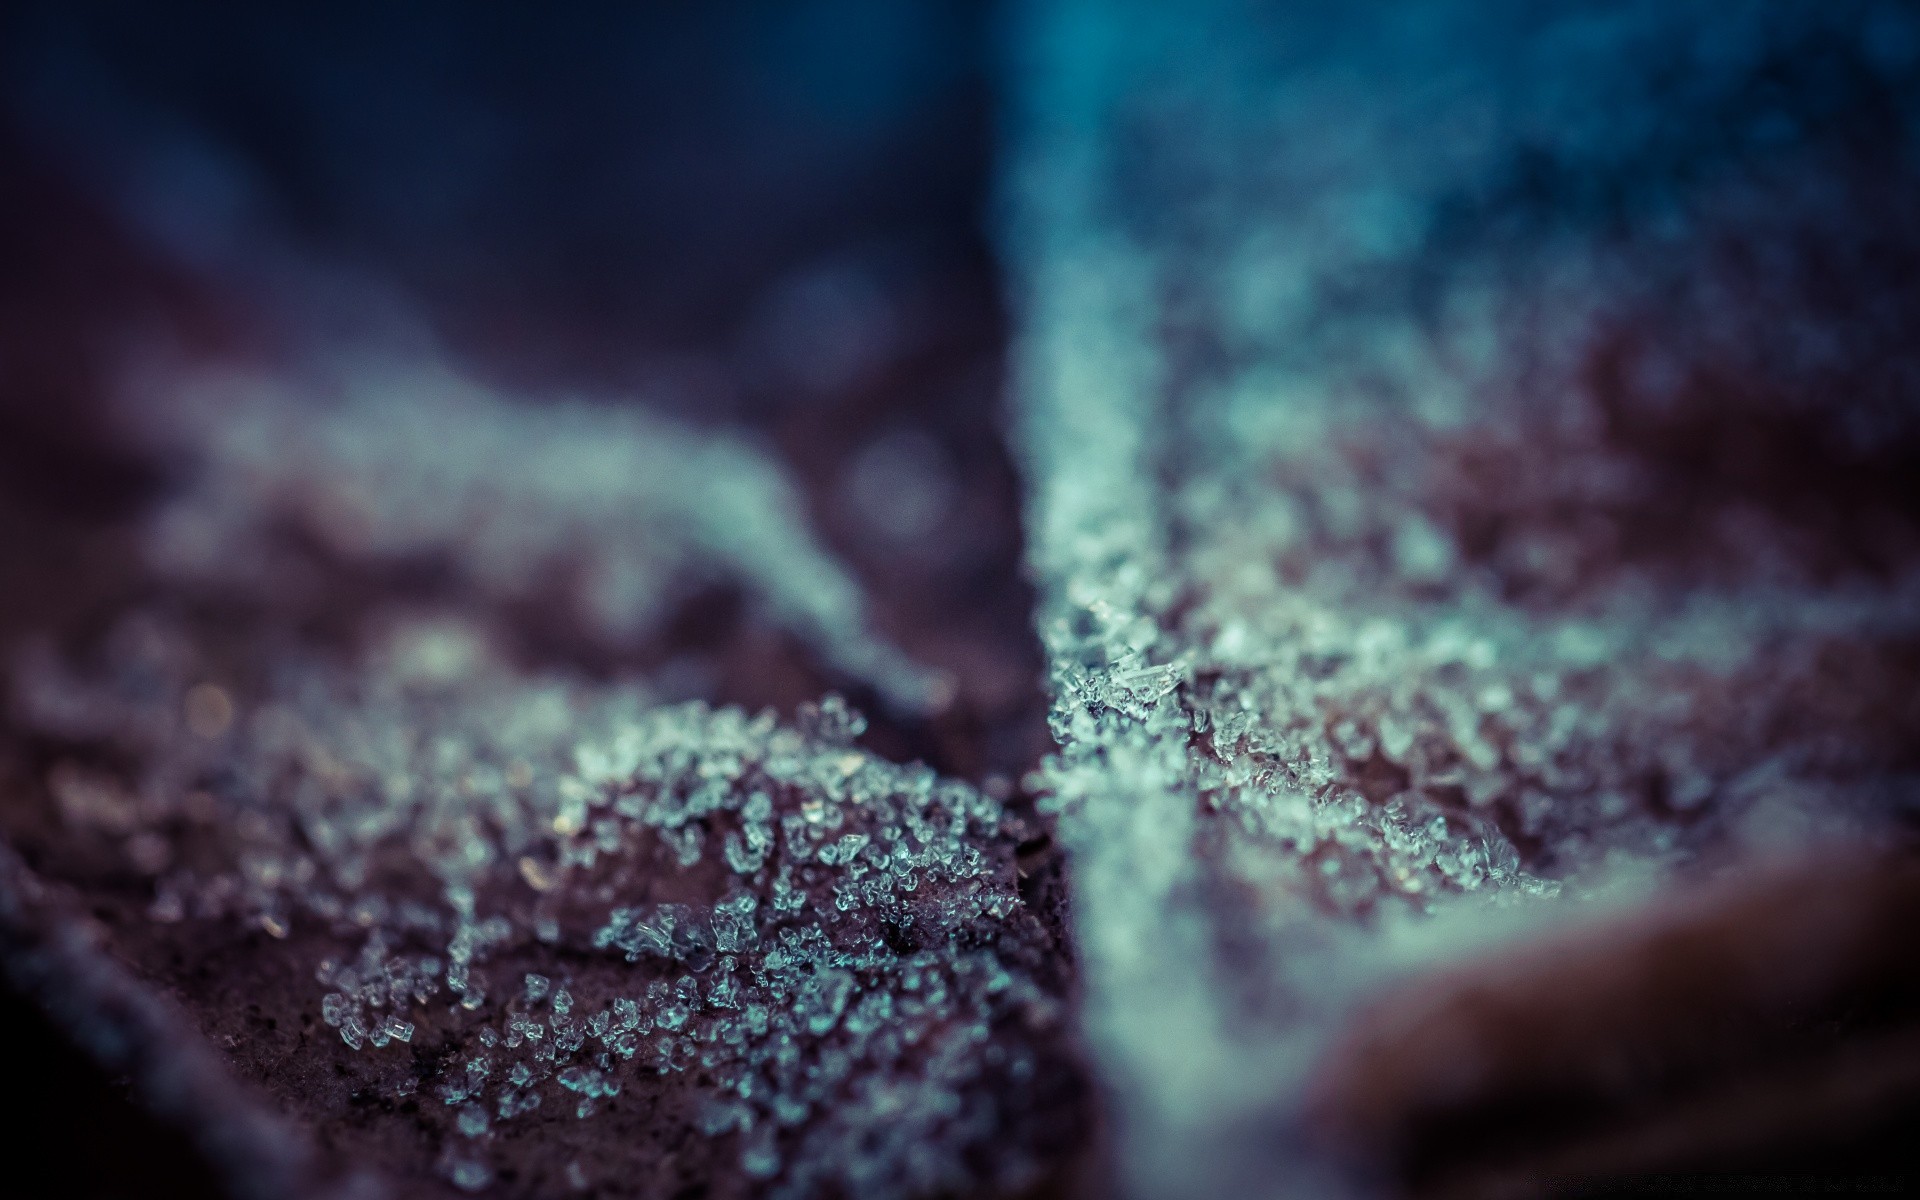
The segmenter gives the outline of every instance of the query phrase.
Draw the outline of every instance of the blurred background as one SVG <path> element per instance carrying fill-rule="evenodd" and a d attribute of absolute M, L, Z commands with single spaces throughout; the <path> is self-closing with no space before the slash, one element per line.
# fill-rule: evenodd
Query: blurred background
<path fill-rule="evenodd" d="M 0 318 L 0 474 L 11 500 L 78 518 L 107 515 L 163 488 L 170 463 L 126 411 L 138 368 L 208 356 L 282 362 L 339 348 L 444 356 L 484 384 L 531 404 L 562 396 L 646 408 L 698 426 L 733 430 L 774 449 L 806 491 L 809 519 L 875 595 L 880 630 L 926 661 L 952 670 L 1001 725 L 1034 702 L 1011 476 L 997 428 L 1003 320 L 983 224 L 991 137 L 987 13 L 979 4 L 835 2 L 677 6 L 587 5 L 565 19 L 464 5 L 332 6 L 308 12 L 219 4 L 165 12 L 136 4 L 13 4 L 4 17 L 4 278 Z M 1029 758 L 1035 743 L 1011 735 L 987 753 L 1003 771 Z"/>

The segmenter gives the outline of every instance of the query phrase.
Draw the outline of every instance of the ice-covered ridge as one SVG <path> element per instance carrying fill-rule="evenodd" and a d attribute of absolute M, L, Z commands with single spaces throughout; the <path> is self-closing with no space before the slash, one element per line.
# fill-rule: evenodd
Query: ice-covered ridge
<path fill-rule="evenodd" d="M 1058 751 L 1034 777 L 1070 846 L 1088 1030 L 1115 1105 L 1125 1180 L 1140 1195 L 1316 1193 L 1343 1189 L 1292 1121 L 1303 1071 L 1353 1005 L 1395 969 L 1382 930 L 1403 942 L 1443 908 L 1524 907 L 1879 826 L 1909 784 L 1896 774 L 1917 590 L 1911 531 L 1833 536 L 1735 473 L 1677 468 L 1657 456 L 1666 441 L 1747 431 L 1682 369 L 1638 371 L 1627 401 L 1595 383 L 1594 356 L 1617 327 L 1683 319 L 1642 339 L 1726 373 L 1761 369 L 1752 314 L 1702 300 L 1716 285 L 1689 221 L 1762 211 L 1746 142 L 1694 156 L 1655 131 L 1592 127 L 1569 117 L 1583 71 L 1647 110 L 1645 50 L 1711 57 L 1724 26 L 1646 5 L 1612 11 L 1429 9 L 1376 21 L 1307 6 L 1282 12 L 1057 3 L 1020 21 L 1006 243 L 1020 323 L 1016 384 Z M 1685 102 L 1709 142 L 1746 73 L 1798 37 L 1858 37 L 1843 15 L 1747 9 L 1741 47 L 1702 67 Z M 1535 213 L 1501 181 L 1543 143 L 1566 161 L 1572 199 Z M 1795 429 L 1825 392 L 1809 357 L 1786 390 L 1753 389 L 1766 420 Z M 1855 415 L 1892 438 L 1912 412 L 1863 393 Z M 1882 497 L 1862 492 L 1860 528 L 1880 528 Z M 1620 187 L 1622 211 L 1583 201 Z M 1672 161 L 1698 168 L 1676 195 Z M 1816 196 L 1808 221 L 1846 208 Z"/>
<path fill-rule="evenodd" d="M 924 710 L 939 694 L 931 675 L 872 633 L 860 587 L 809 530 L 800 493 L 777 462 L 740 436 L 692 428 L 641 409 L 567 401 L 516 405 L 432 362 L 346 357 L 305 385 L 301 376 L 209 378 L 184 386 L 168 407 L 197 417 L 190 431 L 170 430 L 199 460 L 193 481 L 153 519 L 148 555 L 170 577 L 265 593 L 300 585 L 280 545 L 292 530 L 353 564 L 426 563 L 449 567 L 482 600 L 497 603 L 562 603 L 585 632 L 615 649 L 655 636 L 676 602 L 707 583 L 735 584 L 773 621 L 801 637 L 835 670 L 874 687 L 905 711 Z"/>

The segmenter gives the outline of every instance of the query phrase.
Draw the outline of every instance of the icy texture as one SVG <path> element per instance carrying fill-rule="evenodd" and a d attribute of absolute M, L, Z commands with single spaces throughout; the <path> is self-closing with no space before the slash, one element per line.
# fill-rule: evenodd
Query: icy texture
<path fill-rule="evenodd" d="M 1654 281 L 1700 283 L 1699 262 L 1675 264 L 1696 219 L 1742 209 L 1742 160 L 1707 161 L 1618 115 L 1699 122 L 1776 43 L 1849 29 L 1853 13 L 1743 9 L 1749 40 L 1727 50 L 1720 20 L 1676 21 L 1668 6 L 1623 6 L 1609 13 L 1425 8 L 1407 19 L 1343 19 L 1329 12 L 1056 3 L 1024 22 L 1008 255 L 1018 269 L 1021 420 L 1058 751 L 1034 777 L 1070 848 L 1088 1029 L 1112 1093 L 1125 1183 L 1140 1195 L 1322 1193 L 1346 1187 L 1292 1140 L 1301 1073 L 1358 996 L 1393 973 L 1410 929 L 1475 906 L 1531 907 L 1843 830 L 1870 829 L 1898 793 L 1906 678 L 1894 652 L 1915 635 L 1920 583 L 1911 572 L 1837 574 L 1810 551 L 1824 536 L 1730 488 L 1663 473 L 1587 383 L 1597 333 L 1641 316 Z M 1575 197 L 1550 199 L 1550 220 L 1474 198 L 1501 186 L 1522 150 L 1567 162 Z M 1681 117 L 1633 92 L 1652 72 L 1626 66 L 1651 43 L 1704 61 Z M 1682 304 L 1701 326 L 1667 342 L 1717 364 L 1736 344 L 1750 370 L 1766 338 Z M 1576 200 L 1636 170 L 1654 181 L 1621 218 L 1652 233 L 1629 245 Z M 1912 409 L 1863 392 L 1843 415 L 1887 438 L 1913 430 Z M 1635 402 L 1656 415 L 1701 404 L 1676 371 L 1647 373 Z M 1801 398 L 1790 390 L 1753 399 L 1784 421 Z M 1571 81 L 1597 77 L 1626 93 L 1597 102 Z M 1658 189 L 1682 161 L 1694 168 L 1679 198 Z M 1607 114 L 1602 128 L 1569 115 L 1581 102 Z M 1794 378 L 1824 401 L 1817 362 Z"/>
<path fill-rule="evenodd" d="M 637 409 L 564 402 L 510 404 L 452 373 L 419 363 L 367 359 L 336 368 L 325 387 L 246 377 L 202 380 L 181 402 L 199 417 L 191 448 L 202 458 L 193 485 L 156 517 L 149 552 L 161 570 L 178 580 L 269 593 L 298 586 L 301 570 L 284 549 L 289 530 L 313 539 L 330 554 L 369 570 L 442 568 L 491 604 L 560 604 L 601 643 L 617 648 L 655 634 L 674 604 L 705 583 L 736 583 L 776 621 L 810 642 L 833 667 L 907 709 L 924 708 L 936 693 L 926 673 L 868 632 L 859 589 L 805 528 L 801 499 L 776 463 L 736 437 L 695 431 Z"/>
<path fill-rule="evenodd" d="M 794 717 L 662 700 L 627 649 L 674 640 L 661 626 L 702 584 L 734 584 L 835 673 L 874 687 L 896 715 L 924 709 L 937 693 L 925 673 L 867 631 L 861 594 L 802 524 L 799 498 L 773 462 L 733 439 L 687 430 L 642 412 L 571 404 L 518 408 L 424 365 L 339 366 L 339 394 L 256 378 L 204 384 L 185 432 L 195 469 L 145 531 L 157 587 L 97 637 L 30 645 L 10 664 L 8 698 L 20 729 L 49 751 L 44 790 L 66 840 L 150 890 L 146 919 L 223 940 L 236 925 L 309 971 L 317 1055 L 356 1055 L 380 1092 L 421 1107 L 429 1160 L 456 1189 L 487 1192 L 546 1155 L 551 1178 L 649 1196 L 671 1185 L 666 1172 L 595 1181 L 551 1125 L 621 1114 L 621 1128 L 691 1128 L 720 1165 L 712 1186 L 774 1196 L 1003 1194 L 1027 1188 L 1051 1162 L 1019 1112 L 1044 1055 L 1058 1063 L 1062 1024 L 1050 939 L 1019 899 L 1002 803 L 969 785 L 875 757 L 858 744 L 866 720 L 832 694 Z M 522 627 L 536 622 L 582 634 L 595 683 L 529 652 Z"/>
<path fill-rule="evenodd" d="M 737 709 L 649 705 L 643 691 L 524 676 L 496 662 L 455 622 L 407 625 L 350 667 L 289 655 L 217 739 L 190 734 L 178 712 L 205 655 L 182 630 L 148 616 L 128 621 L 90 674 L 39 663 L 23 673 L 19 694 L 26 712 L 87 722 L 147 770 L 132 789 L 56 767 L 76 824 L 120 844 L 130 865 L 154 878 L 153 920 L 237 921 L 336 952 L 314 963 L 313 1009 L 353 1052 L 391 1055 L 403 1042 L 434 1047 L 445 1065 L 420 1091 L 449 1107 L 453 1136 L 442 1170 L 461 1189 L 489 1186 L 488 1143 L 534 1112 L 587 1120 L 646 1080 L 691 1073 L 702 1133 L 737 1140 L 740 1169 L 778 1195 L 917 1195 L 1020 1188 L 1040 1166 L 997 1101 L 1035 1072 L 1035 1040 L 1058 1036 L 1059 1006 L 1031 980 L 1043 938 L 1021 913 L 996 800 L 924 768 L 881 761 L 852 743 L 865 722 L 833 695 L 801 712 L 797 729 Z M 465 639 L 459 675 L 419 671 Z M 163 841 L 143 862 L 132 847 L 143 836 Z M 416 1084 L 402 1059 L 396 1095 Z"/>

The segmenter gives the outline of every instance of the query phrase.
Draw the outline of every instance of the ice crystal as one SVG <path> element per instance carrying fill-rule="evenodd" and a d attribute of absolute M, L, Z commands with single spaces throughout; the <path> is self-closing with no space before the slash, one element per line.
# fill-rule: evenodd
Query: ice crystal
<path fill-rule="evenodd" d="M 1788 520 L 1718 514 L 1676 527 L 1658 477 L 1634 444 L 1609 443 L 1577 349 L 1676 255 L 1668 246 L 1622 262 L 1617 242 L 1581 228 L 1467 243 L 1477 257 L 1436 272 L 1423 224 L 1454 214 L 1513 146 L 1541 136 L 1582 171 L 1604 174 L 1621 151 L 1554 129 L 1538 110 L 1561 104 L 1574 40 L 1596 54 L 1636 54 L 1650 28 L 1676 42 L 1707 35 L 1657 6 L 1632 6 L 1573 40 L 1551 14 L 1506 41 L 1499 86 L 1466 86 L 1452 74 L 1454 51 L 1494 40 L 1467 7 L 1355 39 L 1381 58 L 1362 98 L 1304 51 L 1341 19 L 1223 5 L 1192 11 L 1058 2 L 1026 16 L 1006 252 L 1018 271 L 1020 424 L 1057 751 L 1033 777 L 1071 850 L 1088 1031 L 1113 1091 L 1125 1179 L 1140 1195 L 1263 1194 L 1310 1184 L 1285 1130 L 1301 1074 L 1360 988 L 1392 971 L 1385 932 L 1462 905 L 1524 905 L 1601 886 L 1623 861 L 1658 874 L 1760 839 L 1874 825 L 1889 745 L 1835 717 L 1823 659 L 1843 656 L 1878 704 L 1898 694 L 1900 671 L 1872 666 L 1876 640 L 1912 637 L 1920 580 L 1835 587 L 1795 562 Z M 1527 355 L 1492 352 L 1525 330 Z M 1779 21 L 1827 28 L 1835 18 L 1804 14 Z"/>
<path fill-rule="evenodd" d="M 402 649 L 423 635 L 402 625 L 348 665 L 295 653 L 278 658 L 263 689 L 237 701 L 232 727 L 218 743 L 162 737 L 147 745 L 146 820 L 174 829 L 184 795 L 200 796 L 197 830 L 237 830 L 164 869 L 164 885 L 197 920 L 252 920 L 269 912 L 333 947 L 314 968 L 313 1008 L 353 1052 L 391 1055 L 399 1043 L 424 1043 L 446 1054 L 430 1086 L 476 1153 L 446 1167 L 457 1187 L 481 1188 L 492 1175 L 481 1150 L 517 1121 L 563 1094 L 568 1115 L 589 1120 L 650 1079 L 706 1089 L 740 1139 L 740 1168 L 794 1196 L 835 1188 L 871 1195 L 905 1195 L 992 1181 L 1022 1160 L 983 1167 L 991 1079 L 1007 1068 L 975 1053 L 983 1038 L 1006 1038 L 1021 1069 L 1060 1014 L 1028 974 L 1042 937 L 1014 891 L 999 803 L 974 787 L 876 757 L 855 744 L 863 720 L 835 695 L 807 708 L 796 727 L 734 708 L 654 703 L 637 685 L 595 685 L 523 674 L 484 656 L 468 658 L 459 676 L 416 674 Z M 154 706 L 143 721 L 99 726 L 136 739 L 191 686 L 195 653 L 181 653 L 177 680 L 157 686 L 139 657 L 113 659 L 93 678 L 44 664 L 23 683 L 105 713 Z M 186 647 L 188 633 L 155 616 L 126 645 Z M 842 1100 L 849 1089 L 888 1096 L 885 1122 Z M 722 849 L 729 836 L 758 850 L 743 867 Z M 577 960 L 568 973 L 526 965 Z"/>
<path fill-rule="evenodd" d="M 492 1182 L 493 1172 L 483 1163 L 472 1160 L 457 1160 L 449 1166 L 448 1177 L 454 1185 L 464 1191 L 475 1192 L 483 1190 Z"/>

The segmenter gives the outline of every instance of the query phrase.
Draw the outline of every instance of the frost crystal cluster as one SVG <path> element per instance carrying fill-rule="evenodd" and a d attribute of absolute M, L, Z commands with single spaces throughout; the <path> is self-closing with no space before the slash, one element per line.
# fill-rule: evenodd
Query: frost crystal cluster
<path fill-rule="evenodd" d="M 576 410 L 527 412 L 398 391 L 383 409 L 366 400 L 319 412 L 267 400 L 219 410 L 206 483 L 166 511 L 149 548 L 189 597 L 134 609 L 83 651 L 30 650 L 13 671 L 13 710 L 51 752 L 44 783 L 67 829 L 104 859 L 77 872 L 139 881 L 155 944 L 171 930 L 231 931 L 307 974 L 295 1070 L 342 1055 L 361 1102 L 420 1112 L 447 1182 L 476 1192 L 503 1183 L 498 1145 L 514 1138 L 520 1171 L 553 1158 L 547 1184 L 669 1194 L 676 1177 L 614 1178 L 571 1128 L 617 1121 L 600 1146 L 650 1138 L 661 1161 L 699 1153 L 691 1170 L 766 1195 L 999 1193 L 1028 1187 L 1043 1165 L 1015 1109 L 1044 1055 L 1057 1055 L 1063 1021 L 1048 937 L 1019 899 L 1002 803 L 970 785 L 876 757 L 856 744 L 866 720 L 831 693 L 784 725 L 770 712 L 661 701 L 641 679 L 605 683 L 509 660 L 489 606 L 536 585 L 562 556 L 598 582 L 586 616 L 645 634 L 676 571 L 737 571 L 844 670 L 912 688 L 919 672 L 865 635 L 851 586 L 793 523 L 784 484 L 766 460 L 637 418 Z M 364 563 L 438 554 L 462 581 L 465 607 L 414 600 L 378 603 L 344 648 L 285 623 L 282 522 L 303 525 L 336 556 Z M 210 595 L 245 619 L 207 620 Z"/>
<path fill-rule="evenodd" d="M 1834 402 L 1817 344 L 1792 349 L 1710 294 L 1729 284 L 1695 248 L 1711 223 L 1740 227 L 1753 179 L 1737 149 L 1715 161 L 1632 123 L 1670 118 L 1672 99 L 1634 93 L 1668 63 L 1635 65 L 1642 46 L 1664 46 L 1694 70 L 1684 102 L 1700 123 L 1779 47 L 1809 36 L 1860 37 L 1840 14 L 1748 10 L 1749 43 L 1727 51 L 1720 26 L 1643 4 L 1582 16 L 1575 6 L 1460 6 L 1375 21 L 1323 12 L 1053 3 L 1027 19 L 1007 255 L 1018 267 L 1023 435 L 1058 750 L 1033 777 L 1071 850 L 1087 1028 L 1115 1107 L 1123 1172 L 1141 1195 L 1321 1193 L 1346 1186 L 1297 1141 L 1304 1076 L 1339 1021 L 1406 960 L 1464 922 L 1433 919 L 1475 908 L 1485 930 L 1599 891 L 1880 823 L 1902 802 L 1901 761 L 1902 657 L 1920 622 L 1912 527 L 1871 509 L 1855 528 L 1810 526 L 1805 503 L 1783 509 L 1714 455 L 1713 438 L 1753 453 L 1755 422 L 1782 428 Z M 1862 390 L 1839 423 L 1889 437 L 1912 432 L 1911 410 Z M 1737 371 L 1772 375 L 1735 411 L 1707 382 Z M 1622 90 L 1600 124 L 1572 118 L 1594 77 Z M 1516 173 L 1531 168 L 1569 190 L 1534 208 Z M 1781 477 L 1814 448 L 1786 438 Z M 1814 196 L 1796 214 L 1817 224 L 1827 199 Z"/>

